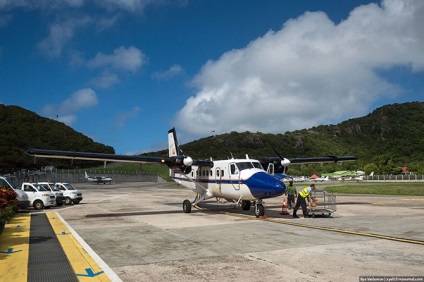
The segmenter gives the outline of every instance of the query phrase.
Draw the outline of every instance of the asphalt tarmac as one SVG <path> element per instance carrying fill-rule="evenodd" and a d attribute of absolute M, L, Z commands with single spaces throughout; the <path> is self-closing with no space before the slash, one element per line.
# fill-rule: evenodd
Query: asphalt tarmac
<path fill-rule="evenodd" d="M 293 219 L 291 215 L 282 215 L 282 197 L 265 200 L 266 218 L 256 219 L 252 208 L 247 212 L 230 203 L 220 204 L 214 198 L 201 204 L 202 210 L 193 209 L 189 215 L 182 212 L 182 202 L 186 199 L 193 200 L 195 195 L 190 190 L 167 183 L 115 183 L 110 185 L 82 184 L 73 185 L 83 192 L 83 201 L 77 205 L 52 208 L 48 212 L 57 212 L 122 281 L 358 281 L 365 277 L 397 276 L 424 277 L 424 197 L 400 196 L 336 195 L 337 211 L 332 214 L 332 218 L 322 217 Z M 298 190 L 305 185 L 299 185 Z"/>

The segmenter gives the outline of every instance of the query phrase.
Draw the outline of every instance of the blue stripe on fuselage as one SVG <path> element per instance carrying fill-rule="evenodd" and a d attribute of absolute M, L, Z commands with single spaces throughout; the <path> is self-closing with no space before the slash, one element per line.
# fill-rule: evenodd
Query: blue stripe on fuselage
<path fill-rule="evenodd" d="M 265 172 L 258 172 L 254 174 L 249 178 L 243 182 L 248 186 L 250 190 L 252 195 L 257 198 L 260 199 L 275 197 L 285 194 L 286 187 L 284 183 L 270 175 Z"/>
<path fill-rule="evenodd" d="M 235 180 L 223 179 L 219 180 L 206 178 L 197 178 L 193 179 L 193 182 L 209 184 L 221 183 L 222 184 L 229 184 L 236 185 L 243 184 L 247 186 L 254 197 L 258 199 L 262 199 L 276 197 L 284 194 L 286 189 L 286 185 L 273 176 L 268 174 L 265 172 L 256 172 L 250 177 L 246 180 Z M 177 177 L 171 177 L 176 181 L 180 180 L 181 181 L 186 182 L 189 180 L 187 178 Z"/>

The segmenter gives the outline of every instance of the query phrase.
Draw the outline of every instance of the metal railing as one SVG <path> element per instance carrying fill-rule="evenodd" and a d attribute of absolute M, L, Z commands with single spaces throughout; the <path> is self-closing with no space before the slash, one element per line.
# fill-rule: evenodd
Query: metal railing
<path fill-rule="evenodd" d="M 13 182 L 15 186 L 20 186 L 24 182 L 42 182 L 46 181 L 53 182 L 82 183 L 89 183 L 89 181 L 85 179 L 85 172 L 92 177 L 101 176 L 112 177 L 112 183 L 117 182 L 158 182 L 159 178 L 156 173 L 142 172 L 116 171 L 93 170 L 93 169 L 86 170 L 76 169 L 55 169 L 57 170 L 47 172 L 33 171 L 21 171 L 17 173 L 7 175 Z"/>
<path fill-rule="evenodd" d="M 371 180 L 380 181 L 420 181 L 424 180 L 424 175 L 420 174 L 408 174 L 406 175 L 403 174 L 399 175 L 378 175 L 368 176 L 364 176 L 364 180 L 373 181 Z"/>

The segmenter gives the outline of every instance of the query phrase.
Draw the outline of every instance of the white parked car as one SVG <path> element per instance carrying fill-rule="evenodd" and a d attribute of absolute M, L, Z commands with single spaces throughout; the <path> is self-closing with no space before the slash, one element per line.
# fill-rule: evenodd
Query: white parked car
<path fill-rule="evenodd" d="M 72 203 L 77 204 L 83 199 L 82 194 L 82 192 L 77 189 L 70 184 L 71 183 L 67 183 L 57 182 L 59 183 L 55 183 L 56 188 L 60 190 L 63 194 L 65 198 L 65 204 L 69 205 Z"/>
<path fill-rule="evenodd" d="M 48 182 L 37 182 L 46 189 L 54 193 L 56 197 L 56 206 L 62 206 L 65 200 L 65 198 L 63 192 L 58 189 L 55 185 L 54 183 Z"/>
<path fill-rule="evenodd" d="M 45 208 L 49 208 L 55 205 L 55 194 L 43 187 L 37 183 L 24 182 L 22 185 L 21 190 L 27 194 L 30 202 L 29 206 L 34 208 L 38 210 Z"/>
<path fill-rule="evenodd" d="M 14 190 L 17 195 L 18 205 L 20 209 L 27 209 L 29 206 L 30 202 L 27 194 L 20 189 L 15 187 L 10 179 L 6 177 L 0 177 L 0 187 L 4 187 L 2 188 L 5 189 L 10 188 Z"/>

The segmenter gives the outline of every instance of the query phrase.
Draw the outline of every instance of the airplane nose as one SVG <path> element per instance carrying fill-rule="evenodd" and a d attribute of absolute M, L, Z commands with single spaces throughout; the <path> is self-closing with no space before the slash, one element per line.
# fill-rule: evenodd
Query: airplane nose
<path fill-rule="evenodd" d="M 264 172 L 257 172 L 248 179 L 246 183 L 250 190 L 253 196 L 259 199 L 275 197 L 279 196 L 285 193 L 286 187 L 284 183 L 270 175 Z"/>

